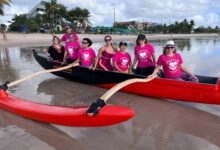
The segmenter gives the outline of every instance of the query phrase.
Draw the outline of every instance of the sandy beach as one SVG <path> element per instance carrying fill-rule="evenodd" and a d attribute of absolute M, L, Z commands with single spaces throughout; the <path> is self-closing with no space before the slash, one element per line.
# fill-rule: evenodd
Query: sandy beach
<path fill-rule="evenodd" d="M 7 41 L 4 41 L 3 38 L 2 34 L 0 34 L 0 47 L 3 48 L 19 46 L 21 47 L 28 46 L 47 46 L 51 44 L 52 42 L 52 35 L 50 34 L 40 34 L 36 33 L 32 34 L 12 33 L 9 33 L 5 36 L 7 36 Z M 214 38 L 220 36 L 217 34 L 149 34 L 148 36 L 148 34 L 146 35 L 148 40 L 154 40 L 173 39 L 181 39 L 193 37 L 212 37 Z M 114 42 L 124 41 L 128 41 L 135 42 L 137 36 L 135 35 L 111 35 L 113 39 Z M 78 34 L 80 40 L 81 40 L 86 37 L 91 38 L 93 42 L 102 42 L 105 35 L 95 34 L 97 35 L 91 34 Z M 62 35 L 61 33 L 60 35 L 56 35 L 59 37 L 63 36 Z"/>

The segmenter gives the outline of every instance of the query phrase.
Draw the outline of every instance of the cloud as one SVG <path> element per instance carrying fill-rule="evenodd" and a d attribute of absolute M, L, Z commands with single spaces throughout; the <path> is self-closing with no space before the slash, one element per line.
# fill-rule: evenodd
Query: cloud
<path fill-rule="evenodd" d="M 165 0 L 139 0 L 135 1 L 123 0 L 80 0 L 81 1 L 75 0 L 58 0 L 58 2 L 64 4 L 69 9 L 73 8 L 77 6 L 83 8 L 87 8 L 91 12 L 91 16 L 90 21 L 92 22 L 93 26 L 102 25 L 108 26 L 112 26 L 114 17 L 114 10 L 115 8 L 116 21 L 125 21 L 129 20 L 146 21 L 161 23 L 165 23 L 167 24 L 172 23 L 176 21 L 181 21 L 186 18 L 189 19 L 195 19 L 196 25 L 198 26 L 202 25 L 207 26 L 211 26 L 213 27 L 220 24 L 219 15 L 219 11 L 220 5 L 218 0 Z M 38 3 L 41 1 L 39 0 L 34 1 L 18 0 L 12 0 L 12 6 L 5 9 L 6 15 L 3 20 L 8 20 L 12 16 L 12 12 L 20 11 L 18 13 L 25 12 L 26 13 Z"/>

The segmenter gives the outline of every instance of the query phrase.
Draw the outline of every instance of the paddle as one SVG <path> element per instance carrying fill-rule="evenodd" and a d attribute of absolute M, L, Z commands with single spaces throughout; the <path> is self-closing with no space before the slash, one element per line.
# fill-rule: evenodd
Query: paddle
<path fill-rule="evenodd" d="M 100 109 L 105 106 L 105 105 L 109 98 L 119 90 L 124 87 L 130 84 L 140 82 L 145 82 L 145 83 L 150 81 L 156 78 L 157 76 L 156 74 L 155 76 L 151 76 L 144 79 L 137 78 L 129 79 L 119 83 L 113 87 L 109 90 L 103 95 L 98 99 L 97 100 L 97 101 L 92 103 L 90 107 L 87 111 L 87 115 L 89 116 L 93 116 L 97 115 Z"/>
<path fill-rule="evenodd" d="M 76 64 L 71 65 L 73 64 L 71 64 L 67 66 L 55 69 L 44 70 L 36 72 L 30 75 L 23 78 L 10 83 L 8 82 L 4 83 L 6 84 L 0 85 L 0 89 L 2 89 L 7 90 L 9 86 L 10 87 L 13 86 L 24 81 L 34 77 L 35 76 L 46 73 L 49 73 L 56 72 L 71 68 L 79 65 L 78 63 Z"/>

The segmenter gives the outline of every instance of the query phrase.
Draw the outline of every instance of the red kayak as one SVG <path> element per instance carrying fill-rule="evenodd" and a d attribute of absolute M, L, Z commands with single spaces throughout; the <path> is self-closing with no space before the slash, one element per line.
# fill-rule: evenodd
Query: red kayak
<path fill-rule="evenodd" d="M 112 105 L 107 105 L 101 109 L 98 115 L 93 117 L 86 116 L 86 112 L 88 108 L 88 106 L 70 106 L 64 107 L 56 106 L 52 106 L 44 104 L 40 104 L 24 100 L 10 95 L 3 90 L 0 90 L 0 108 L 11 112 L 24 117 L 35 120 L 47 123 L 57 124 L 61 125 L 79 127 L 93 127 L 108 126 L 120 123 L 130 119 L 134 116 L 135 112 L 131 109 L 120 106 Z"/>

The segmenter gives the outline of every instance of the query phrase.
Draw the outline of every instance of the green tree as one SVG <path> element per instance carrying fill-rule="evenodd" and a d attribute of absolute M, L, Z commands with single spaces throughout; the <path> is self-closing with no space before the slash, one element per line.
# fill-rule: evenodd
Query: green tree
<path fill-rule="evenodd" d="M 11 0 L 0 0 L 0 16 L 3 16 L 4 14 L 4 10 L 3 9 L 5 5 L 8 5 L 9 6 L 11 2 Z"/>
<path fill-rule="evenodd" d="M 21 30 L 21 26 L 23 25 L 25 26 L 27 30 L 25 31 L 30 32 L 31 22 L 31 21 L 27 16 L 27 14 L 22 14 L 20 15 L 15 15 L 12 19 L 12 21 L 10 25 L 9 26 L 9 31 L 16 31 L 20 32 Z"/>
<path fill-rule="evenodd" d="M 67 20 L 74 23 L 78 23 L 77 22 L 81 24 L 83 30 L 85 31 L 87 26 L 87 25 L 91 25 L 90 20 L 89 22 L 90 13 L 88 9 L 82 9 L 79 7 L 75 7 L 77 8 L 71 9 L 68 13 Z"/>
<path fill-rule="evenodd" d="M 53 33 L 56 25 L 62 25 L 63 18 L 65 18 L 67 13 L 67 10 L 65 6 L 61 4 L 59 4 L 58 5 L 57 0 L 51 0 L 50 2 L 46 2 L 45 5 L 45 14 L 43 16 L 44 21 L 45 19 L 45 23 L 49 25 L 49 29 L 50 28 Z"/>

